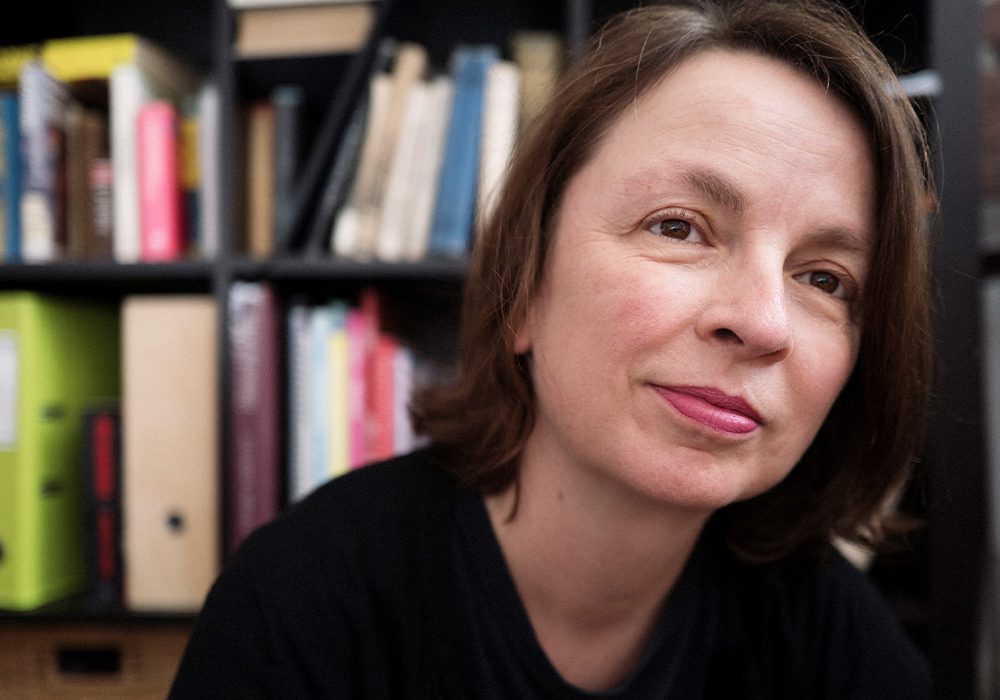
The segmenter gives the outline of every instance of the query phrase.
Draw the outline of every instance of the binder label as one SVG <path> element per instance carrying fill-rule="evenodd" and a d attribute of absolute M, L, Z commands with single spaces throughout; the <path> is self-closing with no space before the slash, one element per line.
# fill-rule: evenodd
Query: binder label
<path fill-rule="evenodd" d="M 17 424 L 18 388 L 17 384 L 18 368 L 17 335 L 14 331 L 0 331 L 0 450 L 7 451 L 13 451 L 16 446 Z"/>

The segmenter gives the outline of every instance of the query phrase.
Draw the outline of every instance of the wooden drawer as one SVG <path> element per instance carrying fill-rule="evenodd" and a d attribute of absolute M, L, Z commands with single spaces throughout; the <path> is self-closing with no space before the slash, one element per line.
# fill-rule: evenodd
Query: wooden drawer
<path fill-rule="evenodd" d="M 67 700 L 165 698 L 190 631 L 188 626 L 181 624 L 164 624 L 148 625 L 137 623 L 119 626 L 102 624 L 81 626 L 75 625 L 17 624 L 0 626 L 0 698 Z"/>

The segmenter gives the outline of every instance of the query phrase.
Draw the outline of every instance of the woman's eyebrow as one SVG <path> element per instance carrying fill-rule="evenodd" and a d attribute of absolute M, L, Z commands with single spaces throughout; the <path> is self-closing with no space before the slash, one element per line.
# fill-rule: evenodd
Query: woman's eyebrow
<path fill-rule="evenodd" d="M 719 173 L 703 167 L 683 167 L 676 174 L 689 186 L 697 190 L 711 200 L 730 210 L 734 214 L 739 215 L 744 213 L 748 206 L 748 198 L 741 190 Z"/>
<path fill-rule="evenodd" d="M 652 168 L 645 168 L 628 176 L 623 183 L 624 193 L 634 193 L 648 190 L 651 184 L 668 180 L 696 191 L 701 195 L 738 215 L 742 214 L 747 210 L 749 200 L 745 193 L 723 175 L 714 170 L 703 166 L 674 162 L 667 162 Z"/>

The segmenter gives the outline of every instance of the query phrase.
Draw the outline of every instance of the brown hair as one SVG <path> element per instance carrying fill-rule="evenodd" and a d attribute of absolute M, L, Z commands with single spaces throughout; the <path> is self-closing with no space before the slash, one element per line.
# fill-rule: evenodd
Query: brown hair
<path fill-rule="evenodd" d="M 456 383 L 431 387 L 414 397 L 414 426 L 432 439 L 439 459 L 468 487 L 492 493 L 515 481 L 519 455 L 534 425 L 535 407 L 529 365 L 512 351 L 513 331 L 524 317 L 545 266 L 552 221 L 567 182 L 581 168 L 625 108 L 692 54 L 714 47 L 754 51 L 795 65 L 851 104 L 870 132 L 876 171 L 877 231 L 861 314 L 862 337 L 858 363 L 811 446 L 788 477 L 766 493 L 721 510 L 732 549 L 747 560 L 770 561 L 808 546 L 828 542 L 832 536 L 873 544 L 892 528 L 884 503 L 908 477 L 922 443 L 931 365 L 931 319 L 928 218 L 929 174 L 926 140 L 922 125 L 882 55 L 847 11 L 827 1 L 752 0 L 719 4 L 705 1 L 643 7 L 613 17 L 563 78 L 553 99 L 525 132 L 513 156 L 506 185 L 491 218 L 479 230 L 463 299 L 461 365 Z"/>

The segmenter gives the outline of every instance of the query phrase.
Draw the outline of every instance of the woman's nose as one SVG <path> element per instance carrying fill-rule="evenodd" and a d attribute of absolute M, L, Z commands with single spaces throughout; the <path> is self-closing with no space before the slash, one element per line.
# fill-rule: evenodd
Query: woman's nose
<path fill-rule="evenodd" d="M 741 353 L 751 357 L 770 356 L 783 357 L 791 349 L 791 332 L 788 299 L 787 278 L 780 264 L 763 261 L 752 262 L 746 261 L 720 272 L 713 289 L 709 294 L 699 322 L 699 334 L 706 339 L 729 346 Z"/>

